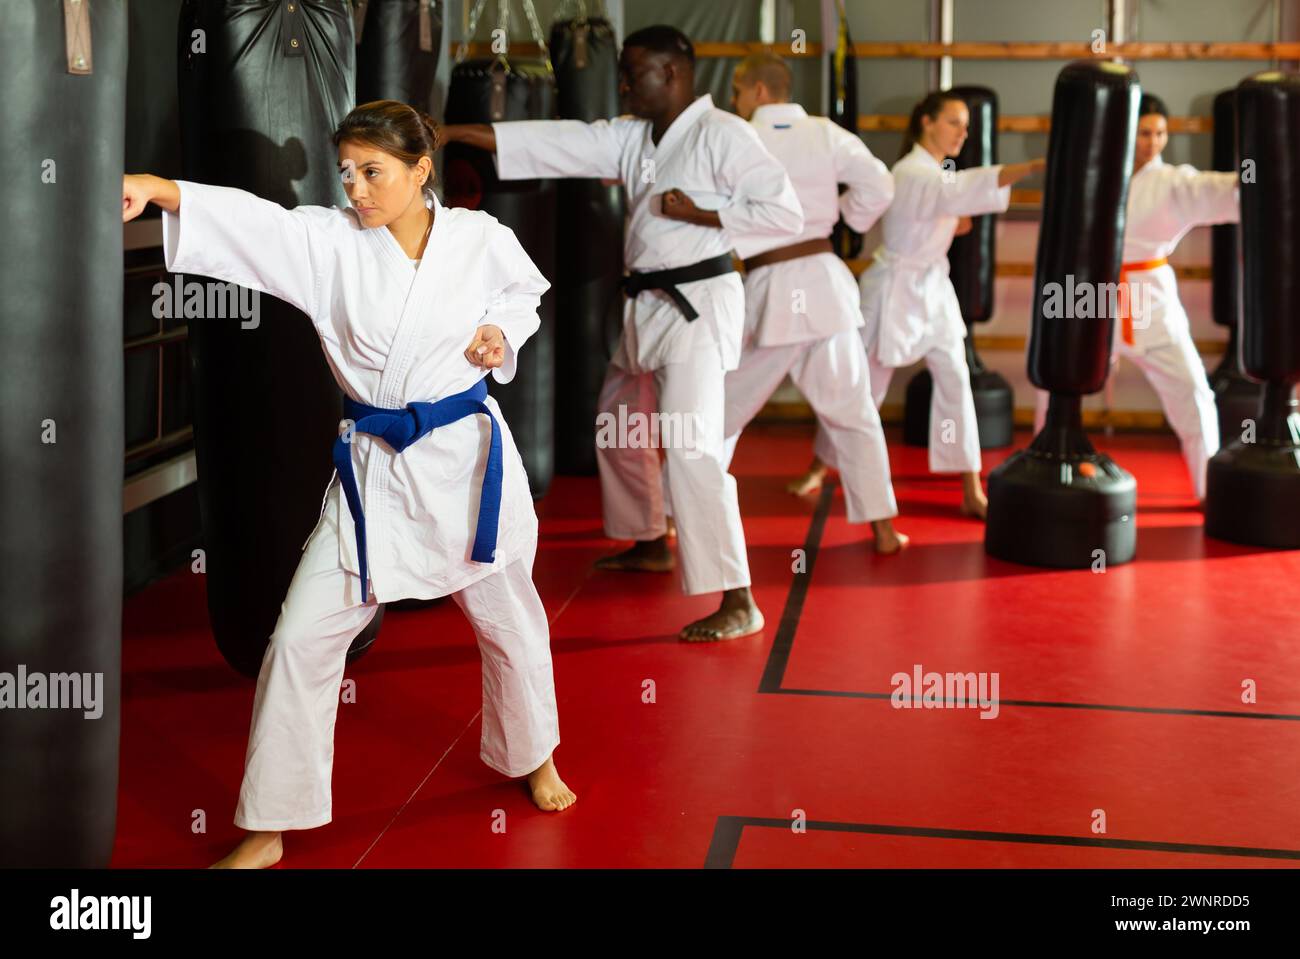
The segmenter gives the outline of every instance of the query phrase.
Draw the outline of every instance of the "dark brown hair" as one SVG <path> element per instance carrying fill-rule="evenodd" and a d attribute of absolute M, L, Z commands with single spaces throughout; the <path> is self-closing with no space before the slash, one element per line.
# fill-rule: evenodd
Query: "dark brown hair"
<path fill-rule="evenodd" d="M 346 139 L 361 142 L 390 154 L 410 166 L 414 166 L 422 157 L 427 156 L 432 160 L 439 145 L 438 127 L 429 115 L 406 104 L 395 100 L 378 100 L 357 106 L 347 115 L 333 134 L 332 141 L 336 148 Z M 424 193 L 432 194 L 434 179 L 432 170 L 424 185 Z"/>
<path fill-rule="evenodd" d="M 963 102 L 962 98 L 948 91 L 933 91 L 916 104 L 912 111 L 899 155 L 900 159 L 908 154 L 920 139 L 922 134 L 922 117 L 927 117 L 932 121 L 936 120 L 942 111 L 945 103 L 949 101 Z"/>

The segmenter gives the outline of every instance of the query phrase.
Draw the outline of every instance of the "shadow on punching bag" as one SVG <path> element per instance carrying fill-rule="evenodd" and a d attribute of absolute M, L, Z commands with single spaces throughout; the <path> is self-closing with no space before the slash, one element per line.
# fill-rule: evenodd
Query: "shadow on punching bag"
<path fill-rule="evenodd" d="M 1028 371 L 1032 384 L 1051 392 L 1046 424 L 1027 450 L 1017 452 L 989 474 L 985 547 L 996 558 L 1038 566 L 1095 569 L 1131 561 L 1136 553 L 1136 481 L 1108 457 L 1096 452 L 1081 429 L 1081 397 L 1101 390 L 1106 381 L 1117 309 L 1127 196 L 1133 161 L 1140 90 L 1137 75 L 1129 65 L 1103 61 L 1077 61 L 1064 67 L 1055 84 L 1041 225 L 1037 253 Z"/>
<path fill-rule="evenodd" d="M 443 0 L 354 0 L 354 23 L 356 46 L 356 104 L 388 99 L 406 103 L 422 111 L 428 111 L 438 63 L 443 27 Z"/>
<path fill-rule="evenodd" d="M 22 173 L 5 199 L 10 225 L 0 236 L 0 437 L 5 458 L 0 512 L 0 595 L 6 614 L 0 637 L 0 668 L 8 674 L 0 728 L 0 868 L 100 868 L 108 866 L 114 842 L 118 774 L 124 473 L 123 236 L 120 210 L 125 136 L 128 22 L 126 0 L 81 4 L 65 32 L 65 5 L 39 0 L 5 3 L 0 41 L 0 141 L 5 144 L 7 166 Z M 32 683 L 48 683 L 45 695 Z"/>
<path fill-rule="evenodd" d="M 564 212 L 556 222 L 555 329 L 556 344 L 555 449 L 556 471 L 571 475 L 596 475 L 595 424 L 599 391 L 622 329 L 623 238 L 625 203 L 622 186 L 595 179 L 561 179 L 556 185 L 557 209 Z M 618 116 L 618 49 L 614 31 L 607 20 L 580 18 L 557 21 L 552 27 L 549 44 L 556 76 L 558 117 L 588 122 Z"/>
<path fill-rule="evenodd" d="M 555 183 L 550 180 L 499 180 L 492 153 L 453 143 L 447 146 L 444 168 L 444 193 L 446 205 L 486 211 L 513 231 L 543 277 L 555 276 Z M 555 288 L 542 296 L 538 312 L 542 324 L 519 355 L 516 378 L 509 384 L 489 383 L 489 390 L 498 401 L 521 454 L 534 500 L 546 495 L 554 473 L 555 365 Z M 452 72 L 444 118 L 448 125 L 553 118 L 556 84 L 549 62 L 513 58 L 507 63 L 504 57 L 472 59 L 456 64 Z"/>
<path fill-rule="evenodd" d="M 322 495 L 333 475 L 331 451 L 342 416 L 342 398 L 322 354 L 313 325 L 299 310 L 275 298 L 251 293 L 258 310 L 254 318 L 196 318 L 188 323 L 194 394 L 194 432 L 211 626 L 223 657 L 242 674 L 256 676 L 306 540 L 319 520 Z M 283 3 L 278 0 L 185 0 L 180 15 L 178 61 L 183 170 L 185 179 L 243 189 L 289 208 L 302 204 L 346 206 L 330 135 L 353 105 L 353 24 L 346 0 Z M 382 620 L 382 608 L 348 652 L 353 659 L 372 642 Z M 290 416 L 290 429 L 267 428 L 267 415 Z"/>
<path fill-rule="evenodd" d="M 1300 419 L 1294 389 L 1300 374 L 1300 242 L 1300 159 L 1295 150 L 1300 138 L 1300 74 L 1271 71 L 1245 79 L 1236 90 L 1236 155 L 1254 162 L 1255 180 L 1243 180 L 1240 190 L 1242 312 L 1240 318 L 1241 355 L 1243 372 L 1263 383 L 1253 425 L 1210 459 L 1207 471 L 1206 534 L 1222 540 L 1265 547 L 1300 548 Z"/>
<path fill-rule="evenodd" d="M 1215 324 L 1228 328 L 1228 337 L 1223 358 L 1209 378 L 1215 397 L 1220 429 L 1220 446 L 1225 447 L 1240 436 L 1247 420 L 1254 419 L 1262 393 L 1261 385 L 1248 378 L 1242 369 L 1238 333 L 1241 299 L 1240 273 L 1238 262 L 1239 225 L 1235 224 L 1219 224 L 1211 227 L 1212 314 Z M 1213 168 L 1218 171 L 1237 172 L 1239 168 L 1236 157 L 1235 88 L 1218 93 L 1213 104 Z"/>
<path fill-rule="evenodd" d="M 951 279 L 967 329 L 965 347 L 981 449 L 1005 448 L 1013 443 L 1014 395 L 1011 386 L 999 373 L 987 369 L 975 349 L 974 323 L 991 320 L 996 278 L 996 213 L 973 217 L 971 232 L 953 239 L 948 252 Z M 970 121 L 968 137 L 955 160 L 956 170 L 997 164 L 998 99 L 994 90 L 977 86 L 958 86 L 948 90 L 968 106 Z M 924 448 L 929 443 L 929 421 L 933 383 L 929 369 L 922 369 L 910 380 L 905 395 L 903 442 Z"/>

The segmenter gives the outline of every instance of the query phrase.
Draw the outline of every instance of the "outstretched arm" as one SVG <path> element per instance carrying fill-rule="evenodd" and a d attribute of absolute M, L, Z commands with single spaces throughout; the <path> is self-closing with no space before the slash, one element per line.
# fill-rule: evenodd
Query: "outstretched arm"
<path fill-rule="evenodd" d="M 444 142 L 460 143 L 494 153 L 498 174 L 502 180 L 560 177 L 584 177 L 614 179 L 620 177 L 620 158 L 624 139 L 639 121 L 620 118 L 614 121 L 601 120 L 590 123 L 573 120 L 514 121 L 491 124 L 468 124 L 443 126 L 440 130 Z"/>
<path fill-rule="evenodd" d="M 136 218 L 150 201 L 164 209 L 162 226 L 165 266 L 169 272 L 195 274 L 229 282 L 280 298 L 314 318 L 324 269 L 328 259 L 312 219 L 337 215 L 337 211 L 305 206 L 290 210 L 246 191 L 147 175 L 125 175 L 123 182 L 123 221 Z"/>
<path fill-rule="evenodd" d="M 495 153 L 497 149 L 496 137 L 492 124 L 455 124 L 440 126 L 439 131 L 441 142 L 446 143 L 458 142 L 472 147 Z"/>

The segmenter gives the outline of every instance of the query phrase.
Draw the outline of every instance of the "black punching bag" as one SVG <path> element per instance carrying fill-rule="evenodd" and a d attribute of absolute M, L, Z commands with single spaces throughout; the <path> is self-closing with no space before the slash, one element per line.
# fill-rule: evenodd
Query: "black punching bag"
<path fill-rule="evenodd" d="M 1223 358 L 1209 378 L 1216 400 L 1222 447 L 1239 437 L 1246 426 L 1245 422 L 1255 416 L 1261 394 L 1261 386 L 1247 377 L 1241 367 L 1238 333 L 1241 298 L 1240 274 L 1238 260 L 1239 227 L 1235 224 L 1219 224 L 1211 227 L 1212 313 L 1215 324 L 1228 328 L 1228 337 Z M 1217 94 L 1213 107 L 1213 168 L 1218 171 L 1240 172 L 1236 157 L 1235 88 Z"/>
<path fill-rule="evenodd" d="M 1300 75 L 1272 70 L 1243 80 L 1236 90 L 1238 156 L 1255 160 L 1255 180 L 1245 180 L 1240 187 L 1241 223 L 1242 314 L 1240 318 L 1241 355 L 1244 372 L 1264 384 L 1252 425 L 1211 459 L 1208 466 L 1205 531 L 1211 536 L 1234 542 L 1267 547 L 1300 548 L 1300 416 L 1297 412 L 1295 384 L 1300 378 L 1300 196 L 1300 157 L 1295 146 L 1300 140 Z"/>
<path fill-rule="evenodd" d="M 989 475 L 985 547 L 996 558 L 1039 566 L 1095 569 L 1130 561 L 1136 552 L 1136 481 L 1108 457 L 1095 451 L 1082 430 L 1081 398 L 1103 388 L 1108 371 L 1124 235 L 1126 203 L 1134 152 L 1140 87 L 1132 67 L 1114 62 L 1076 61 L 1061 70 L 1054 91 L 1042 217 L 1037 254 L 1028 371 L 1032 384 L 1051 393 L 1045 427 L 1028 449 L 1015 453 Z"/>
<path fill-rule="evenodd" d="M 422 111 L 427 111 L 438 65 L 443 25 L 443 0 L 357 0 L 354 4 L 354 20 L 356 39 L 356 104 L 386 99 L 407 103 Z"/>
<path fill-rule="evenodd" d="M 574 475 L 594 475 L 597 471 L 594 440 L 598 393 L 622 328 L 623 235 L 625 208 L 622 186 L 595 179 L 561 179 L 556 185 L 557 209 L 565 211 L 556 224 L 555 327 L 555 460 L 558 473 Z M 613 29 L 607 20 L 581 18 L 557 21 L 552 27 L 549 44 L 556 76 L 558 117 L 589 122 L 618 115 L 618 49 Z"/>
<path fill-rule="evenodd" d="M 843 1 L 837 3 L 837 26 L 835 46 L 828 59 L 829 64 L 830 120 L 856 136 L 858 132 L 858 90 L 856 60 Z M 835 252 L 844 259 L 853 259 L 861 255 L 864 236 L 849 228 L 841 216 L 833 227 L 831 239 Z"/>
<path fill-rule="evenodd" d="M 513 231 L 541 274 L 548 279 L 555 276 L 555 183 L 550 180 L 499 180 L 492 154 L 456 143 L 447 146 L 444 168 L 444 192 L 447 205 L 485 210 Z M 546 494 L 554 473 L 555 361 L 555 301 L 553 288 L 543 296 L 539 310 L 540 328 L 519 352 L 515 379 L 504 386 L 489 378 L 489 389 L 498 401 L 523 460 L 534 499 Z M 512 58 L 507 66 L 503 58 L 467 60 L 456 65 L 452 72 L 445 112 L 446 124 L 484 123 L 553 118 L 555 104 L 555 80 L 546 63 Z"/>
<path fill-rule="evenodd" d="M 249 328 L 239 319 L 202 318 L 188 323 L 194 394 L 194 429 L 210 620 L 217 644 L 230 665 L 246 675 L 256 676 L 306 540 L 319 520 L 322 495 L 333 473 L 331 451 L 342 414 L 342 401 L 309 318 L 274 296 L 258 296 L 257 326 Z M 347 0 L 186 0 L 180 13 L 178 62 L 183 166 L 185 179 L 243 189 L 290 208 L 302 204 L 347 206 L 330 137 L 353 104 L 353 24 Z M 383 611 L 352 644 L 354 656 L 374 639 Z M 292 410 L 292 429 L 265 428 L 267 410 L 281 416 Z"/>
<path fill-rule="evenodd" d="M 970 233 L 954 237 L 948 252 L 951 278 L 967 329 L 965 345 L 981 449 L 1007 448 L 1013 441 L 1014 394 L 1005 377 L 985 367 L 975 348 L 974 322 L 986 322 L 992 317 L 996 274 L 996 213 L 973 217 Z M 948 90 L 967 105 L 970 118 L 968 137 L 955 160 L 956 170 L 997 164 L 998 101 L 994 90 L 977 86 L 959 86 Z M 928 369 L 923 369 L 910 380 L 905 394 L 904 443 L 916 446 L 928 446 L 929 420 L 933 383 Z"/>
<path fill-rule="evenodd" d="M 0 867 L 107 867 L 112 852 L 116 814 L 119 731 L 124 447 L 122 182 L 124 154 L 128 32 L 126 0 L 101 0 L 69 6 L 72 16 L 65 30 L 65 5 L 44 0 L 12 0 L 4 5 L 0 44 L 0 131 L 11 181 L 5 204 L 9 224 L 0 237 L 0 438 L 5 458 L 0 477 L 0 595 L 5 613 L 0 646 Z"/>

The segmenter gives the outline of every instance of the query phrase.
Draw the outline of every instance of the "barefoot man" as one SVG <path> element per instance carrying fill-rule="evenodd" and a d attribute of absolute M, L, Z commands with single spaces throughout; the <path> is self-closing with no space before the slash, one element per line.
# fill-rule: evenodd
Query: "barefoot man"
<path fill-rule="evenodd" d="M 671 570 L 675 562 L 667 544 L 663 488 L 657 449 L 643 442 L 609 441 L 609 424 L 636 424 L 650 418 L 668 426 L 664 470 L 677 522 L 683 591 L 689 595 L 722 592 L 720 609 L 680 631 L 686 641 L 726 640 L 759 633 L 765 622 L 750 593 L 751 582 L 734 478 L 725 470 L 724 374 L 738 365 L 744 314 L 743 286 L 730 261 L 735 236 L 745 234 L 794 239 L 804 223 L 799 202 L 782 165 L 765 150 L 753 128 L 735 115 L 715 108 L 709 95 L 694 96 L 694 50 L 687 36 L 670 26 L 653 26 L 627 36 L 620 60 L 620 94 L 630 114 L 610 121 L 534 121 L 443 127 L 446 138 L 496 152 L 502 179 L 577 177 L 622 179 L 628 197 L 624 330 L 600 393 L 597 446 L 606 535 L 635 542 L 630 549 L 599 562 L 600 568 L 645 571 Z"/>
<path fill-rule="evenodd" d="M 849 523 L 872 523 L 876 551 L 895 554 L 909 541 L 894 529 L 892 518 L 897 514 L 883 429 L 871 392 L 866 351 L 857 328 L 863 325 L 857 284 L 849 268 L 834 254 L 829 235 L 840 214 L 854 231 L 865 234 L 888 207 L 894 195 L 892 175 L 856 136 L 823 117 L 810 117 L 800 105 L 790 102 L 791 72 L 780 56 L 759 52 L 746 58 L 736 69 L 733 80 L 733 104 L 738 114 L 752 123 L 767 149 L 785 166 L 804 210 L 805 228 L 796 243 L 764 237 L 737 237 L 737 252 L 745 257 L 746 329 L 740 366 L 726 375 L 726 429 L 728 462 L 741 432 L 788 374 L 815 412 L 825 441 L 836 449 Z"/>

